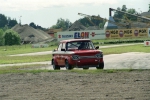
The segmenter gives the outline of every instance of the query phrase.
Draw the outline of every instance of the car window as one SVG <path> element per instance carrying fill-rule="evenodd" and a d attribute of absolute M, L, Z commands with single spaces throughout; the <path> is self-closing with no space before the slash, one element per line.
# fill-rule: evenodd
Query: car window
<path fill-rule="evenodd" d="M 93 43 L 88 41 L 89 42 L 83 41 L 78 48 L 79 49 L 94 49 Z"/>
<path fill-rule="evenodd" d="M 77 42 L 68 42 L 66 46 L 66 50 L 70 50 L 68 51 L 78 49 L 78 45 Z"/>
<path fill-rule="evenodd" d="M 66 46 L 67 49 L 65 50 L 73 50 L 86 49 L 94 49 L 94 46 L 92 42 L 88 41 L 75 41 L 73 42 L 68 42 Z"/>

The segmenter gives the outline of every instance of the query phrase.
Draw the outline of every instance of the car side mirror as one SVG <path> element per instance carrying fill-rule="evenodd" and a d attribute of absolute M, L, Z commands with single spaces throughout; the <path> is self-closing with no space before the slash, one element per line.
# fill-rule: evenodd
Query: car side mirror
<path fill-rule="evenodd" d="M 99 49 L 99 46 L 96 46 L 95 50 L 96 48 L 96 50 Z"/>
<path fill-rule="evenodd" d="M 61 49 L 61 51 L 67 51 L 65 49 Z"/>

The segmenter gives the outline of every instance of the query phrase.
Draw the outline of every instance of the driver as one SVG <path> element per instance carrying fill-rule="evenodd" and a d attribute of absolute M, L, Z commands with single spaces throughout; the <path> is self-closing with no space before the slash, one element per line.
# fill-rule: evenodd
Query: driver
<path fill-rule="evenodd" d="M 82 42 L 78 48 L 79 49 L 86 49 L 86 43 L 84 42 Z"/>

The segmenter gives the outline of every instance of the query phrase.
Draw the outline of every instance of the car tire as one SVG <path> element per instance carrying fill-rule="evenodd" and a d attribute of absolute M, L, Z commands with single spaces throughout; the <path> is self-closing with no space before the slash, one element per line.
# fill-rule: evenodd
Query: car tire
<path fill-rule="evenodd" d="M 53 69 L 56 70 L 60 70 L 60 66 L 56 65 L 55 60 L 52 60 L 53 64 Z"/>
<path fill-rule="evenodd" d="M 103 63 L 99 63 L 99 65 L 95 68 L 99 69 L 103 69 L 104 67 L 104 61 Z"/>
<path fill-rule="evenodd" d="M 71 65 L 69 63 L 67 59 L 65 62 L 65 66 L 67 70 L 69 70 L 73 69 Z"/>

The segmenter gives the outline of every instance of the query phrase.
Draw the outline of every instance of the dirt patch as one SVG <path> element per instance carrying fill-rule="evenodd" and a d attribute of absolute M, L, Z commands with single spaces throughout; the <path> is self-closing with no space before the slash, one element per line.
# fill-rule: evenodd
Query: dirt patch
<path fill-rule="evenodd" d="M 128 72 L 126 71 L 113 73 L 109 73 L 87 74 L 83 74 L 75 73 L 67 71 L 55 72 L 50 72 L 34 74 L 30 73 L 18 74 L 1 74 L 0 77 L 1 82 L 0 83 L 0 100 L 132 100 L 130 99 L 139 100 L 150 100 L 150 70 L 139 71 L 135 70 L 135 71 Z"/>

